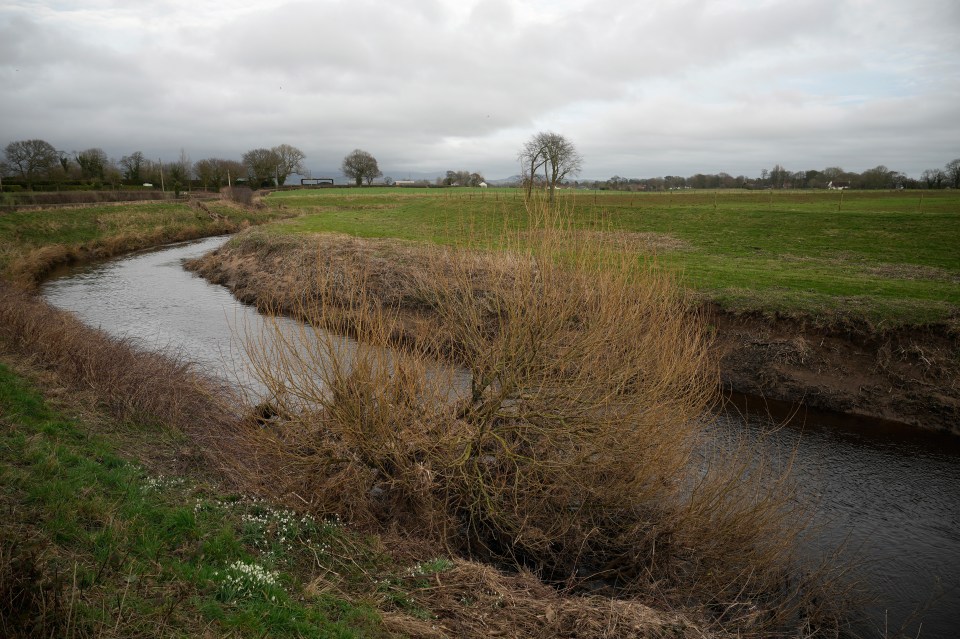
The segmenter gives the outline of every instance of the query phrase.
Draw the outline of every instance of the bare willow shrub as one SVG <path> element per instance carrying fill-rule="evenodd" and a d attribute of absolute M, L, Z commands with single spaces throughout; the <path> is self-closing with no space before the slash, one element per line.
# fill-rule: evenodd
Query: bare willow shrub
<path fill-rule="evenodd" d="M 467 523 L 471 542 L 499 554 L 505 550 L 547 561 L 559 577 L 578 568 L 617 574 L 618 553 L 610 553 L 643 510 L 650 516 L 676 496 L 704 413 L 716 384 L 703 333 L 670 276 L 650 264 L 635 268 L 635 256 L 601 251 L 576 241 L 576 236 L 549 220 L 536 234 L 511 239 L 505 253 L 459 258 L 450 252 L 424 277 L 424 283 L 445 282 L 445 287 L 433 291 L 433 305 L 472 378 L 470 395 L 456 407 L 456 418 L 468 425 L 461 452 L 449 470 L 460 489 L 455 507 Z M 473 276 L 478 270 L 486 274 L 482 282 Z"/>
<path fill-rule="evenodd" d="M 721 623 L 760 635 L 795 623 L 807 612 L 809 582 L 791 580 L 795 575 L 796 505 L 785 477 L 775 475 L 738 441 L 711 446 L 704 432 L 719 381 L 705 326 L 672 276 L 651 261 L 585 241 L 546 205 L 533 211 L 532 230 L 505 235 L 494 253 L 427 247 L 405 284 L 437 320 L 393 350 L 403 309 L 370 292 L 365 262 L 357 261 L 352 269 L 322 269 L 303 291 L 299 313 L 317 327 L 350 322 L 357 344 L 303 327 L 294 335 L 275 324 L 269 335 L 249 341 L 251 357 L 287 427 L 281 438 L 301 469 L 295 482 L 310 478 L 315 506 L 341 508 L 362 520 L 401 522 L 480 558 L 515 561 L 555 583 L 576 584 L 599 579 L 625 593 L 641 594 L 707 610 Z M 466 368 L 466 375 L 437 363 L 441 356 Z"/>

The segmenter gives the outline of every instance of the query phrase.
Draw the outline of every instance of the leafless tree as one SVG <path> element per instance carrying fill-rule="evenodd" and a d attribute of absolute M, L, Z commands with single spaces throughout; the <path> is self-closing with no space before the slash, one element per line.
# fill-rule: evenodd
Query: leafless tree
<path fill-rule="evenodd" d="M 207 158 L 196 162 L 193 167 L 197 178 L 204 187 L 212 186 L 218 189 L 239 177 L 245 176 L 247 171 L 243 164 L 237 161 L 219 158 Z"/>
<path fill-rule="evenodd" d="M 446 173 L 446 177 L 442 180 L 442 184 L 446 186 L 467 186 L 474 187 L 478 186 L 485 181 L 483 175 L 476 172 L 471 172 L 464 170 L 455 171 L 449 170 Z"/>
<path fill-rule="evenodd" d="M 74 160 L 80 168 L 81 174 L 81 178 L 85 179 L 104 180 L 106 170 L 110 165 L 110 161 L 105 151 L 100 148 L 90 148 L 83 151 L 74 153 Z"/>
<path fill-rule="evenodd" d="M 143 173 L 144 165 L 146 161 L 144 155 L 141 151 L 136 151 L 130 155 L 122 157 L 120 161 L 120 165 L 122 169 L 124 179 L 130 182 L 138 184 L 142 182 L 144 177 Z"/>
<path fill-rule="evenodd" d="M 251 187 L 255 189 L 265 185 L 272 186 L 279 175 L 280 170 L 279 166 L 280 162 L 279 156 L 274 149 L 258 148 L 246 152 L 243 156 L 243 162 L 247 169 Z"/>
<path fill-rule="evenodd" d="M 360 149 L 356 149 L 349 154 L 344 159 L 341 166 L 341 171 L 349 178 L 354 180 L 356 185 L 360 186 L 364 180 L 368 185 L 372 183 L 373 179 L 382 176 L 382 172 L 379 168 L 376 159 L 369 153 Z"/>
<path fill-rule="evenodd" d="M 945 172 L 953 188 L 960 188 L 960 157 L 947 163 L 945 167 Z"/>
<path fill-rule="evenodd" d="M 926 184 L 928 189 L 939 189 L 945 177 L 944 171 L 940 169 L 927 169 L 921 174 L 921 178 Z"/>
<path fill-rule="evenodd" d="M 37 139 L 10 142 L 5 148 L 5 154 L 8 164 L 18 172 L 26 183 L 30 189 L 35 179 L 49 172 L 51 168 L 58 164 L 60 156 L 56 149 L 46 141 Z"/>
<path fill-rule="evenodd" d="M 546 184 L 551 203 L 554 199 L 554 194 L 557 187 L 568 175 L 576 175 L 581 170 L 583 160 L 573 144 L 562 135 L 552 132 L 539 132 L 526 142 L 520 152 L 519 158 L 522 163 L 524 174 L 524 178 L 527 183 L 527 196 L 531 194 L 534 177 L 539 169 L 543 167 Z"/>
<path fill-rule="evenodd" d="M 170 178 L 170 184 L 178 198 L 184 186 L 188 186 L 192 177 L 193 165 L 188 155 L 182 148 L 178 160 L 168 165 L 167 164 Z"/>
<path fill-rule="evenodd" d="M 294 173 L 303 174 L 304 170 L 302 163 L 305 158 L 305 154 L 299 149 L 287 144 L 282 144 L 272 149 L 277 157 L 277 173 L 276 177 L 278 186 L 282 186 L 288 176 Z"/>
<path fill-rule="evenodd" d="M 789 176 L 789 172 L 780 164 L 775 164 L 773 168 L 769 173 L 772 188 L 783 189 L 785 185 L 787 177 Z"/>

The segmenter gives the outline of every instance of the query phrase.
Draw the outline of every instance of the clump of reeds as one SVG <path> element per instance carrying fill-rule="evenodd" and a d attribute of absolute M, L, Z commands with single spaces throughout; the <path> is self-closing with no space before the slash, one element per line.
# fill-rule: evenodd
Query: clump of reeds
<path fill-rule="evenodd" d="M 721 446 L 704 435 L 718 383 L 706 328 L 672 276 L 651 260 L 585 243 L 546 205 L 531 212 L 537 232 L 502 237 L 503 250 L 485 253 L 423 247 L 417 268 L 407 268 L 406 294 L 431 321 L 411 322 L 399 298 L 394 304 L 371 285 L 371 262 L 346 259 L 335 265 L 320 254 L 316 277 L 280 304 L 314 325 L 348 330 L 358 342 L 304 328 L 293 333 L 276 323 L 270 333 L 249 339 L 251 358 L 271 396 L 271 422 L 249 433 L 257 458 L 284 470 L 272 479 L 315 509 L 335 511 L 365 522 L 393 522 L 439 539 L 477 558 L 514 561 L 558 586 L 597 588 L 704 611 L 720 626 L 748 636 L 787 634 L 802 626 L 828 632 L 837 618 L 829 580 L 798 571 L 795 542 L 804 527 L 787 478 L 776 474 L 738 440 Z M 438 363 L 439 358 L 462 365 L 465 373 Z"/>

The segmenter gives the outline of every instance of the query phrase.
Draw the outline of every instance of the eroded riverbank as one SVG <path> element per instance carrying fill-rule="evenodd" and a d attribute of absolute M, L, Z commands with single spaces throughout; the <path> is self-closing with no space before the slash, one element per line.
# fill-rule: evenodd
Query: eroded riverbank
<path fill-rule="evenodd" d="M 960 543 L 955 536 L 957 506 L 950 501 L 957 474 L 956 458 L 939 445 L 923 446 L 923 438 L 877 439 L 866 428 L 858 434 L 845 435 L 810 419 L 803 434 L 783 430 L 766 441 L 783 449 L 774 455 L 787 458 L 797 441 L 801 442 L 796 468 L 805 491 L 820 501 L 819 525 L 826 531 L 824 547 L 847 541 L 848 548 L 864 550 L 860 558 L 872 574 L 864 579 L 879 592 L 880 602 L 863 632 L 869 637 L 886 614 L 894 629 L 935 595 L 939 573 L 941 586 L 953 593 Z M 152 261 L 173 279 L 166 284 L 150 283 L 131 272 L 105 267 L 109 274 L 83 276 L 73 284 L 74 296 L 94 315 L 86 321 L 129 335 L 136 334 L 159 345 L 180 344 L 182 340 L 205 336 L 199 343 L 187 342 L 184 348 L 192 353 L 209 354 L 214 360 L 229 344 L 240 308 L 220 286 L 211 287 L 181 271 L 179 265 L 186 252 L 135 258 L 132 262 Z M 317 263 L 317 251 L 300 256 L 302 265 L 292 261 L 292 246 L 272 246 L 268 260 L 276 261 L 275 269 L 285 264 L 289 283 L 301 281 Z M 935 615 L 924 615 L 924 636 L 937 636 L 936 628 L 948 628 L 957 621 L 949 598 L 934 602 Z M 388 245 L 380 248 L 391 258 L 381 256 L 384 268 L 393 260 L 404 260 L 403 245 Z M 401 300 L 406 287 L 402 281 L 380 279 L 380 286 L 390 286 Z M 371 272 L 372 279 L 399 276 L 385 269 L 380 273 Z M 219 346 L 203 343 L 211 336 L 226 340 Z M 362 253 L 362 246 L 348 245 L 347 254 Z M 105 292 L 94 295 L 94 284 L 98 279 Z M 206 251 L 196 246 L 189 253 L 196 256 Z M 167 323 L 158 333 L 151 327 L 160 322 Z M 416 297 L 407 297 L 407 305 L 416 305 Z M 426 321 L 415 314 L 408 321 Z M 207 309 L 207 296 L 214 305 Z M 293 299 L 286 302 L 295 308 Z"/>
<path fill-rule="evenodd" d="M 759 315 L 735 315 L 713 306 L 706 309 L 707 322 L 716 328 L 715 341 L 722 382 L 727 390 L 834 412 L 896 422 L 924 429 L 960 434 L 960 338 L 939 327 L 885 331 L 856 328 L 827 328 L 793 319 L 771 318 Z M 303 283 L 317 276 L 318 264 L 334 265 L 340 277 L 364 276 L 370 294 L 398 311 L 395 331 L 398 339 L 414 339 L 417 332 L 441 330 L 413 284 L 431 257 L 412 244 L 391 240 L 364 240 L 347 236 L 327 235 L 310 239 L 260 234 L 241 238 L 189 265 L 211 282 L 227 286 L 240 301 L 295 314 Z"/>

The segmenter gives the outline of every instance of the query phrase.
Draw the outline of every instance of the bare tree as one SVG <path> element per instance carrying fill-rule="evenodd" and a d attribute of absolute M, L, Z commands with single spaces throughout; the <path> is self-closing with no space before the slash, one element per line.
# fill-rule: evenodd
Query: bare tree
<path fill-rule="evenodd" d="M 864 171 L 860 177 L 861 186 L 866 189 L 886 189 L 895 187 L 896 183 L 896 172 L 891 170 L 883 164 L 878 166 Z"/>
<path fill-rule="evenodd" d="M 205 188 L 212 185 L 216 188 L 220 187 L 219 172 L 219 164 L 220 160 L 217 158 L 209 158 L 196 161 L 194 164 L 194 171 L 199 182 Z"/>
<path fill-rule="evenodd" d="M 945 178 L 944 170 L 939 169 L 927 169 L 921 174 L 921 178 L 926 184 L 928 189 L 939 189 Z"/>
<path fill-rule="evenodd" d="M 769 173 L 769 177 L 772 187 L 778 189 L 783 189 L 789 173 L 781 164 L 775 164 L 773 168 Z"/>
<path fill-rule="evenodd" d="M 446 186 L 466 186 L 475 187 L 485 181 L 484 177 L 480 174 L 476 172 L 471 172 L 464 170 L 455 171 L 447 170 L 445 179 L 444 177 L 441 183 Z"/>
<path fill-rule="evenodd" d="M 305 171 L 301 162 L 305 159 L 305 154 L 297 148 L 287 144 L 282 144 L 272 149 L 277 157 L 277 172 L 276 177 L 278 186 L 282 186 L 288 176 L 294 173 L 301 174 Z"/>
<path fill-rule="evenodd" d="M 194 172 L 196 177 L 205 188 L 211 186 L 217 189 L 247 174 L 247 168 L 239 161 L 220 158 L 207 158 L 194 163 Z"/>
<path fill-rule="evenodd" d="M 170 184 L 178 198 L 185 185 L 188 186 L 192 176 L 193 166 L 188 155 L 182 148 L 178 160 L 167 165 L 170 179 Z"/>
<path fill-rule="evenodd" d="M 60 154 L 53 146 L 44 140 L 36 139 L 10 142 L 5 148 L 5 154 L 8 164 L 18 172 L 26 183 L 28 188 L 32 188 L 34 180 L 43 175 L 49 173 L 50 169 L 59 163 Z"/>
<path fill-rule="evenodd" d="M 960 157 L 947 163 L 945 167 L 945 172 L 953 188 L 960 188 Z"/>
<path fill-rule="evenodd" d="M 247 169 L 251 187 L 255 189 L 265 185 L 272 186 L 280 173 L 280 159 L 275 149 L 258 148 L 248 151 L 243 156 L 243 162 Z"/>
<path fill-rule="evenodd" d="M 110 165 L 110 161 L 105 151 L 100 148 L 90 148 L 83 151 L 75 152 L 74 159 L 77 164 L 80 168 L 82 179 L 88 179 L 100 181 L 104 180 L 106 170 Z"/>
<path fill-rule="evenodd" d="M 526 189 L 526 196 L 528 200 L 531 195 L 536 175 L 539 168 L 545 164 L 546 160 L 542 149 L 537 140 L 537 136 L 533 137 L 524 144 L 518 156 L 521 163 L 521 173 Z"/>
<path fill-rule="evenodd" d="M 146 159 L 141 151 L 137 151 L 128 156 L 123 156 L 120 161 L 120 165 L 122 169 L 124 179 L 132 183 L 139 184 L 143 182 L 143 170 Z"/>
<path fill-rule="evenodd" d="M 557 187 L 568 175 L 575 175 L 581 170 L 583 160 L 573 144 L 562 135 L 551 132 L 539 132 L 524 145 L 518 157 L 523 164 L 524 177 L 528 182 L 527 195 L 531 194 L 533 179 L 539 169 L 543 168 L 550 201 L 554 201 L 554 194 Z"/>
<path fill-rule="evenodd" d="M 69 174 L 70 168 L 70 156 L 66 151 L 58 150 L 57 152 L 58 156 L 58 160 L 61 170 L 63 176 L 65 177 Z"/>
<path fill-rule="evenodd" d="M 364 180 L 368 185 L 372 183 L 373 179 L 382 176 L 382 172 L 379 168 L 376 159 L 369 153 L 360 149 L 356 149 L 349 154 L 344 159 L 341 166 L 341 171 L 349 178 L 354 180 L 356 185 L 360 186 Z"/>

